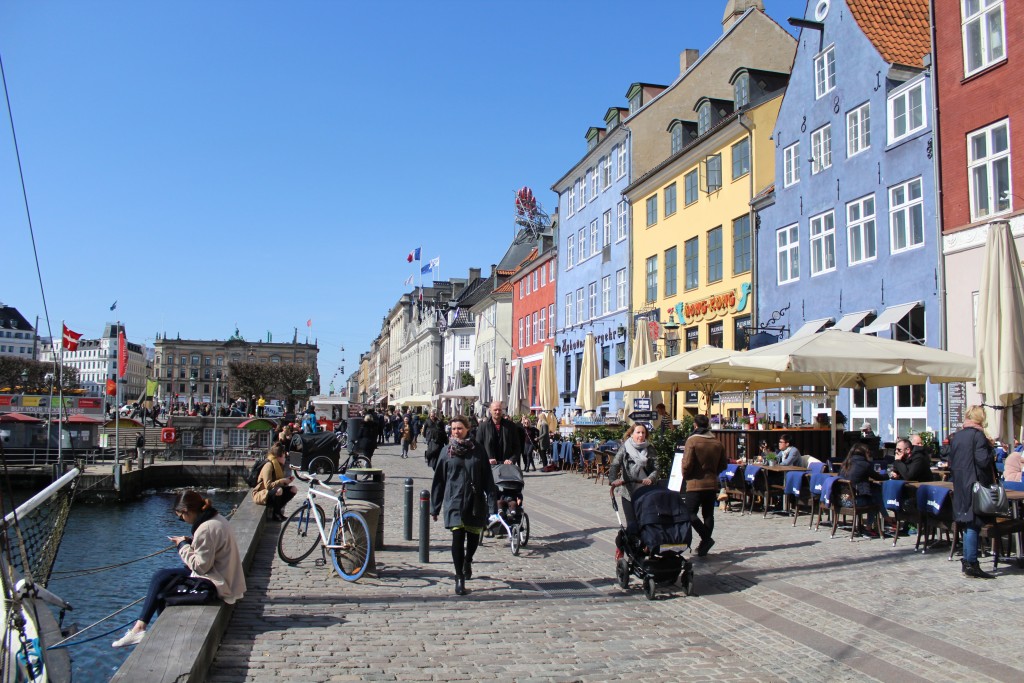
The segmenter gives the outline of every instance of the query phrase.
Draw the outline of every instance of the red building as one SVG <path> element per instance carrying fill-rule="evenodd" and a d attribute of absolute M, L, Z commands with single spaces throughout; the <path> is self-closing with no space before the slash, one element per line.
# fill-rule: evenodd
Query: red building
<path fill-rule="evenodd" d="M 944 312 L 947 349 L 974 356 L 975 299 L 979 288 L 989 225 L 995 221 L 1008 221 L 1019 251 L 1024 255 L 1024 102 L 1017 89 L 1017 60 L 1024 60 L 1024 3 L 1010 0 L 932 0 L 934 60 L 938 133 L 938 173 L 945 301 Z M 976 402 L 972 387 L 968 385 L 967 404 Z"/>
<path fill-rule="evenodd" d="M 538 380 L 542 355 L 545 343 L 554 345 L 555 327 L 555 296 L 556 250 L 550 240 L 544 240 L 545 251 L 534 250 L 509 281 L 512 287 L 513 335 L 512 359 L 522 358 L 529 404 L 535 410 L 540 410 Z"/>

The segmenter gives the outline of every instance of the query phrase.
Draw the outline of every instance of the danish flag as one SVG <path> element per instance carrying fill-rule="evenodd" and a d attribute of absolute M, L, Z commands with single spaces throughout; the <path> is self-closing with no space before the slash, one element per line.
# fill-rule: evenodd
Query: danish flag
<path fill-rule="evenodd" d="M 69 329 L 66 325 L 62 325 L 63 329 L 63 335 L 62 344 L 64 349 L 71 351 L 77 351 L 79 340 L 83 333 L 77 333 Z"/>

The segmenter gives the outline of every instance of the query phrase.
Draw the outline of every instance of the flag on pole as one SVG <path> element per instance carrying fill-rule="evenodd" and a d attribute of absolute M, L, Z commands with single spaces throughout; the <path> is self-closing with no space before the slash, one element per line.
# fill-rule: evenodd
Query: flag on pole
<path fill-rule="evenodd" d="M 79 341 L 83 333 L 77 333 L 69 329 L 66 324 L 62 324 L 63 332 L 62 345 L 64 349 L 71 351 L 76 351 L 78 347 Z"/>
<path fill-rule="evenodd" d="M 312 319 L 310 318 L 311 319 L 307 319 L 307 327 L 311 328 L 312 324 Z"/>
<path fill-rule="evenodd" d="M 415 276 L 411 275 L 404 281 L 404 286 L 412 286 L 414 283 L 414 277 Z"/>
<path fill-rule="evenodd" d="M 111 379 L 107 379 L 106 382 L 105 393 L 109 396 L 115 396 L 117 388 L 115 380 Z"/>
<path fill-rule="evenodd" d="M 153 379 L 147 379 L 146 384 L 145 397 L 147 400 L 153 398 L 158 388 L 158 384 L 157 380 Z"/>
<path fill-rule="evenodd" d="M 422 266 L 421 270 L 421 274 L 426 274 L 432 271 L 436 271 L 439 267 L 439 257 L 434 257 L 436 258 L 430 260 L 426 265 Z"/>
<path fill-rule="evenodd" d="M 113 311 L 116 309 L 117 304 L 117 300 L 116 299 L 110 307 L 110 310 Z"/>
<path fill-rule="evenodd" d="M 118 343 L 117 358 L 118 366 L 117 371 L 119 377 L 125 377 L 127 370 L 127 351 L 125 334 L 122 328 L 118 333 Z"/>
<path fill-rule="evenodd" d="M 412 263 L 413 261 L 417 261 L 421 260 L 421 248 L 417 247 L 407 255 L 407 262 Z"/>

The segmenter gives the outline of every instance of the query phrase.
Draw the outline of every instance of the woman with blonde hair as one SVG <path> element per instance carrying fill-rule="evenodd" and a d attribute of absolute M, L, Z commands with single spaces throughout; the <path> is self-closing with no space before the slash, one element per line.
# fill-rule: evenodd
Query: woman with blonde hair
<path fill-rule="evenodd" d="M 966 410 L 964 426 L 950 437 L 950 465 L 953 482 L 953 518 L 963 530 L 962 572 L 966 577 L 990 579 L 995 577 L 981 569 L 978 560 L 978 543 L 982 520 L 974 513 L 972 491 L 975 481 L 986 487 L 995 483 L 995 467 L 994 448 L 985 433 L 986 417 L 984 409 L 977 404 Z"/>

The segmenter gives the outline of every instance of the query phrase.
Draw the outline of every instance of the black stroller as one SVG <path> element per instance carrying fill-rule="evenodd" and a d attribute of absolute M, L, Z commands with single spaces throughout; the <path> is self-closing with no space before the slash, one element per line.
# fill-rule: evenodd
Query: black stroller
<path fill-rule="evenodd" d="M 529 540 L 530 530 L 529 516 L 522 507 L 524 482 L 522 470 L 514 464 L 499 464 L 492 467 L 493 478 L 498 491 L 498 511 L 487 528 L 493 532 L 500 527 L 504 528 L 508 536 L 513 555 L 518 555 L 521 546 L 526 546 Z"/>
<path fill-rule="evenodd" d="M 626 519 L 624 525 L 614 494 L 611 500 L 621 527 L 615 543 L 622 556 L 617 559 L 616 574 L 620 587 L 627 589 L 631 575 L 641 579 L 647 599 L 654 600 L 657 585 L 672 585 L 681 575 L 680 584 L 686 596 L 693 593 L 693 571 L 691 563 L 683 557 L 683 551 L 690 546 L 692 533 L 689 513 L 678 493 L 658 486 L 644 486 L 632 492 L 632 500 L 622 498 L 622 511 Z"/>

